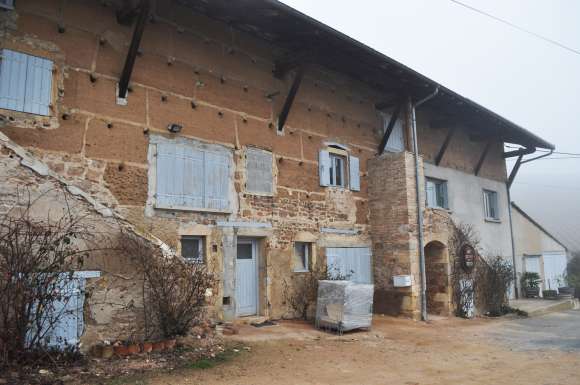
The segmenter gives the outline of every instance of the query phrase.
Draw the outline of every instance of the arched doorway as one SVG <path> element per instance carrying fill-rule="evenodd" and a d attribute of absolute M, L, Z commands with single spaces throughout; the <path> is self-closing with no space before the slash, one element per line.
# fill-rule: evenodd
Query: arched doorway
<path fill-rule="evenodd" d="M 443 243 L 436 241 L 432 241 L 425 246 L 426 282 L 427 306 L 427 310 L 429 314 L 448 316 L 450 312 L 451 293 L 450 286 L 450 271 L 448 251 L 446 247 Z"/>

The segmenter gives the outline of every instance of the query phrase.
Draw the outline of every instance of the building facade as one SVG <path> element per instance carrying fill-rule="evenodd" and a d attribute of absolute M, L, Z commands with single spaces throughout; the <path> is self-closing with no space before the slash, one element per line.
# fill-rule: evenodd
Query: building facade
<path fill-rule="evenodd" d="M 312 19 L 301 19 L 281 3 L 252 1 L 243 9 L 220 2 L 151 2 L 137 48 L 133 50 L 140 11 L 146 2 L 79 0 L 70 2 L 18 0 L 14 9 L 1 11 L 0 130 L 5 137 L 2 155 L 6 160 L 23 149 L 50 170 L 43 178 L 55 178 L 172 248 L 180 256 L 205 265 L 219 278 L 219 291 L 212 293 L 213 316 L 226 321 L 244 316 L 297 317 L 289 299 L 307 275 L 320 269 L 348 275 L 353 280 L 375 283 L 375 312 L 419 317 L 420 272 L 417 212 L 424 214 L 428 294 L 433 313 L 451 312 L 449 277 L 451 265 L 447 248 L 451 222 L 471 223 L 478 232 L 486 253 L 512 257 L 503 143 L 508 142 L 530 147 L 551 147 L 544 141 L 447 90 L 417 111 L 418 169 L 420 198 L 417 205 L 412 115 L 413 101 L 433 91 L 436 84 L 391 60 L 383 85 L 357 74 L 363 72 L 357 66 L 376 67 L 366 51 L 360 53 L 360 64 L 345 55 L 330 63 L 324 50 L 361 49 L 323 29 L 306 50 L 290 55 L 298 42 L 292 23 L 303 23 L 304 28 L 318 28 Z M 109 255 L 89 267 L 102 273 L 88 282 L 92 292 L 84 306 L 85 342 L 129 334 L 141 296 L 127 272 L 132 270 Z M 134 60 L 126 95 L 118 94 L 132 51 Z M 411 275 L 412 286 L 394 287 L 394 275 Z M 5 172 L 2 184 L 18 184 L 13 172 Z M 27 162 L 6 162 L 28 174 Z M 250 18 L 253 11 L 265 14 L 259 20 Z"/>
<path fill-rule="evenodd" d="M 512 202 L 512 208 L 516 262 L 516 268 L 519 278 L 523 272 L 533 272 L 538 273 L 541 279 L 540 286 L 541 290 L 558 290 L 559 287 L 567 286 L 565 280 L 567 265 L 570 256 L 566 247 L 516 204 Z M 521 281 L 516 283 L 520 285 Z"/>

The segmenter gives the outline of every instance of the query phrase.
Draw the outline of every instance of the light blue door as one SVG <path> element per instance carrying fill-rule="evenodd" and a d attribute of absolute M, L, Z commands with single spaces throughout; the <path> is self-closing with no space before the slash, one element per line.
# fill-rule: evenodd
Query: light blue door
<path fill-rule="evenodd" d="M 236 316 L 244 316 L 257 315 L 258 296 L 257 241 L 250 239 L 238 239 L 237 246 L 236 269 Z"/>
<path fill-rule="evenodd" d="M 43 319 L 40 328 L 39 336 L 45 346 L 60 349 L 73 348 L 77 347 L 84 328 L 83 317 L 84 291 L 84 278 L 73 277 L 71 278 L 69 274 L 63 273 L 55 293 L 55 297 L 53 301 L 47 305 L 42 317 Z"/>

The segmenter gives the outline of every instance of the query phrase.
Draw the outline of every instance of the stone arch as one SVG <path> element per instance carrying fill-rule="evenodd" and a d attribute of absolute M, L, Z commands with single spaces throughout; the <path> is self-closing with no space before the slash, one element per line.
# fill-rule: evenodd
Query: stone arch
<path fill-rule="evenodd" d="M 443 242 L 433 240 L 425 245 L 425 256 L 427 300 L 427 310 L 429 314 L 446 316 L 450 315 L 451 307 L 451 297 L 452 293 L 450 276 L 451 270 L 448 248 Z"/>

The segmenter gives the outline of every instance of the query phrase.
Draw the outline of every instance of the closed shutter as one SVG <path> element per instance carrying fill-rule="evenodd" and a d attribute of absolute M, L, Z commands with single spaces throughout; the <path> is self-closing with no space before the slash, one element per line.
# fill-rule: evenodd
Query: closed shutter
<path fill-rule="evenodd" d="M 157 144 L 157 193 L 156 206 L 164 208 L 181 208 L 185 207 L 196 208 L 203 208 L 204 174 L 204 168 L 203 153 L 186 146 L 170 143 Z"/>
<path fill-rule="evenodd" d="M 427 207 L 436 207 L 437 205 L 436 187 L 434 182 L 431 180 L 426 180 L 425 185 L 426 183 L 426 199 Z"/>
<path fill-rule="evenodd" d="M 204 179 L 204 154 L 189 146 L 181 145 L 180 147 L 183 152 L 183 168 L 182 166 L 183 175 L 181 176 L 183 189 L 183 194 L 181 206 L 191 208 L 199 208 L 204 207 L 204 194 L 205 184 L 203 183 Z"/>
<path fill-rule="evenodd" d="M 354 191 L 360 191 L 360 181 L 359 160 L 357 157 L 351 156 L 349 158 L 349 171 L 350 189 Z"/>
<path fill-rule="evenodd" d="M 403 151 L 405 147 L 404 138 L 403 123 L 401 119 L 397 119 L 394 126 L 386 145 L 386 150 L 390 152 L 399 152 Z M 384 128 L 383 132 L 385 131 L 389 123 L 392 114 L 383 113 L 383 120 Z"/>
<path fill-rule="evenodd" d="M 205 193 L 204 197 L 205 203 L 205 208 L 221 210 L 227 209 L 229 205 L 228 196 L 229 175 L 228 158 L 226 155 L 212 152 L 205 152 L 205 181 L 204 179 Z"/>
<path fill-rule="evenodd" d="M 33 56 L 28 56 L 27 70 L 26 75 L 26 86 L 25 95 L 24 112 L 40 115 L 49 115 L 49 108 L 51 97 L 52 75 L 52 62 L 46 59 Z"/>
<path fill-rule="evenodd" d="M 9 50 L 2 50 L 2 60 L 0 63 L 0 108 L 7 109 L 41 115 L 49 115 L 50 107 L 52 83 L 52 62 L 49 60 L 13 51 Z"/>
<path fill-rule="evenodd" d="M 327 269 L 330 275 L 336 277 L 339 275 L 343 277 L 348 277 L 349 280 L 358 283 L 372 283 L 371 266 L 371 255 L 370 248 L 362 247 L 351 247 L 347 248 L 326 248 L 327 265 Z"/>
<path fill-rule="evenodd" d="M 272 152 L 251 148 L 246 149 L 246 190 L 249 192 L 269 194 L 273 192 Z"/>
<path fill-rule="evenodd" d="M 328 151 L 321 150 L 319 153 L 319 172 L 320 186 L 330 186 L 330 176 L 331 160 L 330 155 Z"/>
<path fill-rule="evenodd" d="M 63 273 L 59 278 L 60 282 L 58 284 L 59 296 L 54 298 L 54 300 L 45 307 L 38 335 L 45 346 L 56 348 L 60 350 L 69 349 L 78 345 L 80 337 L 84 330 L 83 308 L 84 306 L 84 292 L 85 282 L 83 278 L 71 278 L 68 273 Z"/>
<path fill-rule="evenodd" d="M 25 88 L 27 69 L 27 55 L 8 50 L 2 50 L 2 56 L 0 64 L 0 108 L 18 111 L 24 111 Z"/>

